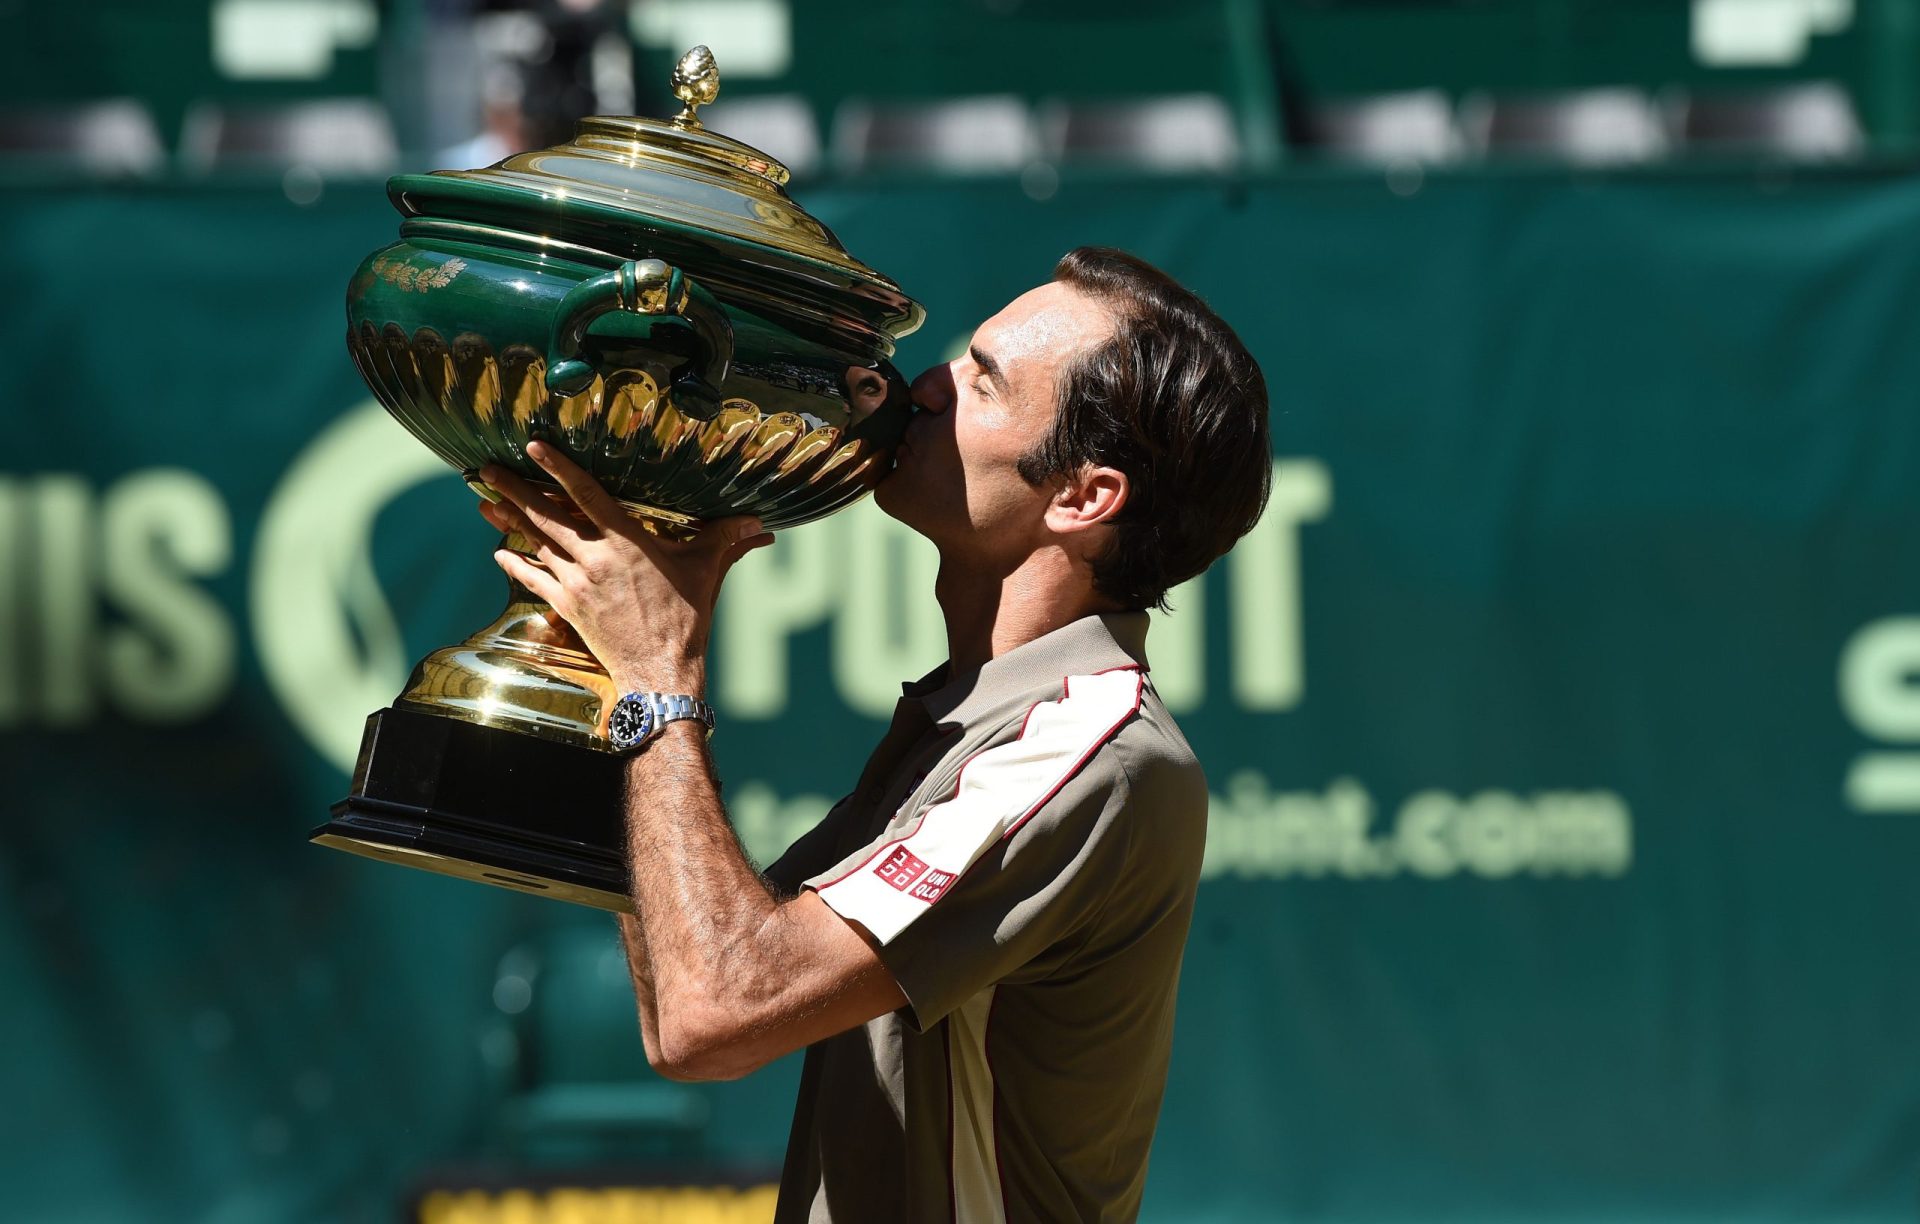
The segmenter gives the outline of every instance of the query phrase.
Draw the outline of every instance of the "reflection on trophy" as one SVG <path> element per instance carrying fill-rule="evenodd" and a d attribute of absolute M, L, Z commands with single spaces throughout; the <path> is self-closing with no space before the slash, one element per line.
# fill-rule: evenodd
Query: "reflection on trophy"
<path fill-rule="evenodd" d="M 834 235 L 786 196 L 787 169 L 761 152 L 703 128 L 695 112 L 718 93 L 718 71 L 702 46 L 682 57 L 672 81 L 685 110 L 670 122 L 624 117 L 586 118 L 571 143 L 511 157 L 489 169 L 396 176 L 387 191 L 404 219 L 400 240 L 367 258 L 348 286 L 348 348 L 367 384 L 399 421 L 488 498 L 476 470 L 493 462 L 545 483 L 524 449 L 536 437 L 560 447 L 654 530 L 680 533 L 709 518 L 751 513 L 776 530 L 825 516 L 861 498 L 887 470 L 911 409 L 904 381 L 888 362 L 897 339 L 920 325 L 924 311 L 892 282 L 849 256 Z M 370 716 L 350 792 L 312 839 L 356 853 L 610 909 L 627 909 L 620 763 L 606 737 L 613 683 L 564 622 L 522 586 L 511 583 L 507 610 L 478 634 L 423 659 L 393 706 Z"/>

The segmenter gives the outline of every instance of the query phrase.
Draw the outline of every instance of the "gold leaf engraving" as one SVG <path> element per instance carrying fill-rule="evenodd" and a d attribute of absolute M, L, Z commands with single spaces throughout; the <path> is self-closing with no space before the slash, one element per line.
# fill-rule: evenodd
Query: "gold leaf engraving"
<path fill-rule="evenodd" d="M 383 256 L 375 259 L 369 267 L 376 276 L 404 292 L 423 292 L 447 286 L 469 265 L 463 259 L 451 258 L 434 267 L 418 267 L 402 259 Z"/>
<path fill-rule="evenodd" d="M 441 288 L 452 282 L 467 265 L 465 261 L 458 258 L 452 258 L 443 263 L 429 274 L 423 274 L 419 280 L 418 287 L 423 291 L 428 288 Z"/>

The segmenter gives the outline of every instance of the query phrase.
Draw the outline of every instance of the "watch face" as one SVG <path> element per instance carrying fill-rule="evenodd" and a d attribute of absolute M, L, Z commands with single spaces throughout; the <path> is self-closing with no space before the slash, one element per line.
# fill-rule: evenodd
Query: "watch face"
<path fill-rule="evenodd" d="M 644 740 L 651 731 L 652 712 L 648 705 L 634 697 L 628 696 L 617 702 L 609 717 L 609 736 L 615 747 L 624 749 L 632 747 Z"/>

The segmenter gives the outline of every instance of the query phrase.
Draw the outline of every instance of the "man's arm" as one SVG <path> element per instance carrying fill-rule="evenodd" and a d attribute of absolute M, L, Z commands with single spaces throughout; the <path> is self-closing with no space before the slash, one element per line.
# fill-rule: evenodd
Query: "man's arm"
<path fill-rule="evenodd" d="M 643 932 L 637 920 L 631 915 L 622 914 L 618 918 L 618 925 L 634 990 L 643 1045 L 649 1064 L 657 1066 L 661 1063 L 657 1034 L 657 1013 L 652 972 Z"/>
<path fill-rule="evenodd" d="M 735 1078 L 784 1054 L 902 1006 L 906 1000 L 866 936 L 810 892 L 779 899 L 745 858 L 721 805 L 702 727 L 684 720 L 674 722 L 632 759 L 627 776 L 629 857 L 636 917 L 621 920 L 649 1061 L 670 1078 Z M 714 602 L 727 568 L 745 552 L 772 540 L 751 520 L 722 520 L 687 542 L 654 539 L 584 472 L 541 443 L 528 452 L 563 488 L 588 521 L 579 522 L 526 482 L 500 468 L 486 468 L 482 477 L 512 503 L 481 507 L 489 522 L 532 540 L 536 562 L 502 549 L 495 561 L 574 627 L 623 692 L 652 690 L 704 696 L 706 647 Z"/>
<path fill-rule="evenodd" d="M 810 892 L 779 900 L 741 852 L 718 797 L 702 729 L 692 721 L 674 722 L 629 764 L 629 859 L 640 934 L 650 969 L 656 1030 L 649 1060 L 666 1075 L 690 1079 L 736 1078 L 794 1050 L 896 1009 L 906 1001 L 867 938 Z"/>

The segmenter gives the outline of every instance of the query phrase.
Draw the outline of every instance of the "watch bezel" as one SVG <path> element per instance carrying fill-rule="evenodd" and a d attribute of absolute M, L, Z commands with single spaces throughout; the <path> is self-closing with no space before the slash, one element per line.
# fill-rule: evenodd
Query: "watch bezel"
<path fill-rule="evenodd" d="M 638 747 L 649 740 L 655 727 L 655 716 L 652 703 L 646 700 L 642 694 L 626 694 L 617 701 L 609 719 L 609 739 L 618 750 L 626 751 Z M 624 734 L 617 723 L 630 719 L 638 724 L 630 734 Z"/>

